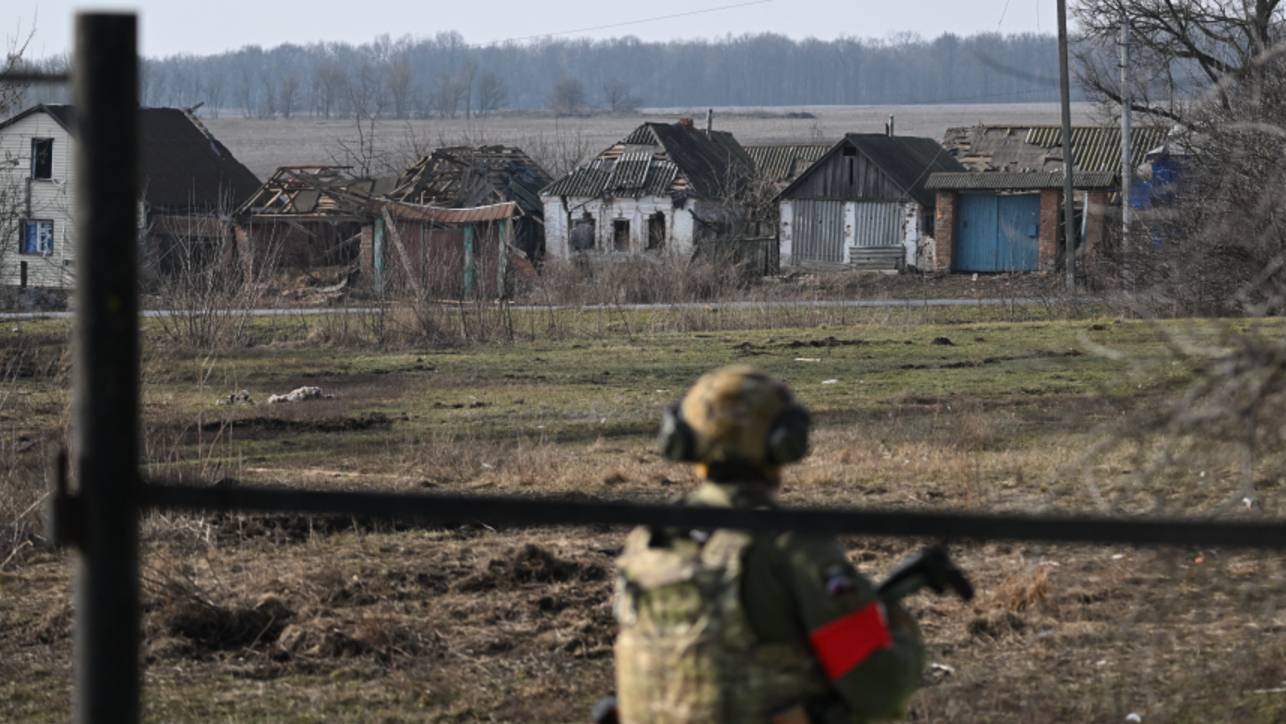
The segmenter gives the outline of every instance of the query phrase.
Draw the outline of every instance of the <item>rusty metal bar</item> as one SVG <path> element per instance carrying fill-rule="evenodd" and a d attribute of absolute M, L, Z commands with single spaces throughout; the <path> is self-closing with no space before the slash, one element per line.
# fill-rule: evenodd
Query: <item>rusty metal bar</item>
<path fill-rule="evenodd" d="M 76 576 L 75 633 L 75 719 L 80 722 L 129 722 L 139 720 L 139 642 L 138 531 L 139 369 L 137 275 L 138 129 L 139 103 L 136 17 L 131 14 L 85 13 L 76 18 L 74 87 L 76 135 L 75 173 L 76 315 L 73 373 L 74 406 L 73 459 L 79 488 L 76 498 L 77 521 L 81 527 L 74 537 L 80 553 Z"/>
<path fill-rule="evenodd" d="M 949 541 L 988 540 L 1144 546 L 1192 546 L 1286 550 L 1286 520 L 1250 520 L 1002 514 L 855 509 L 794 509 L 752 510 L 615 502 L 507 497 L 332 491 L 242 486 L 199 487 L 178 485 L 144 484 L 140 502 L 143 508 L 205 512 L 295 513 L 392 520 L 428 527 L 479 522 L 494 526 L 532 527 L 549 526 L 645 525 L 707 529 L 721 528 L 943 539 Z"/>

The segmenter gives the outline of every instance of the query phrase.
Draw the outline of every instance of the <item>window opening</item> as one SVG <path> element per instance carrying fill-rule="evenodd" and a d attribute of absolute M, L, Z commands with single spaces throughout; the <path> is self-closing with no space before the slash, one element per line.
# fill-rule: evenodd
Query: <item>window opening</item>
<path fill-rule="evenodd" d="M 613 237 L 614 249 L 617 251 L 629 251 L 630 233 L 630 224 L 629 220 L 623 219 L 617 219 L 613 221 Z"/>
<path fill-rule="evenodd" d="M 52 160 L 53 138 L 33 138 L 31 142 L 31 179 L 52 179 Z"/>
<path fill-rule="evenodd" d="M 663 212 L 656 212 L 649 217 L 648 222 L 648 241 L 647 248 L 651 250 L 664 248 L 666 240 L 666 219 Z"/>

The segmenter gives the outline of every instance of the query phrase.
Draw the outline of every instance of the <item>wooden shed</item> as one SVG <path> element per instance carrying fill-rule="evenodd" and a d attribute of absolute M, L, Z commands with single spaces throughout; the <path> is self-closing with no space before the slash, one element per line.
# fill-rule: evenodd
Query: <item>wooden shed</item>
<path fill-rule="evenodd" d="M 932 239 L 934 195 L 924 189 L 924 181 L 932 172 L 965 170 L 933 139 L 875 134 L 848 134 L 783 190 L 777 197 L 780 211 L 779 236 L 782 264 L 854 265 L 860 268 L 894 270 L 920 265 L 923 253 Z"/>

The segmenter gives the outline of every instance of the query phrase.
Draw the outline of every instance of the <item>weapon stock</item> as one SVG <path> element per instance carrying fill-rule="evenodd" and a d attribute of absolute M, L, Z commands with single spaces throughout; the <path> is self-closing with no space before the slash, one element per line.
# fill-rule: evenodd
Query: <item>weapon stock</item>
<path fill-rule="evenodd" d="M 951 561 L 944 548 L 934 546 L 926 549 L 897 567 L 879 587 L 878 598 L 888 603 L 896 602 L 926 587 L 938 594 L 943 594 L 949 589 L 967 601 L 973 599 L 974 591 L 972 584 L 962 571 Z"/>

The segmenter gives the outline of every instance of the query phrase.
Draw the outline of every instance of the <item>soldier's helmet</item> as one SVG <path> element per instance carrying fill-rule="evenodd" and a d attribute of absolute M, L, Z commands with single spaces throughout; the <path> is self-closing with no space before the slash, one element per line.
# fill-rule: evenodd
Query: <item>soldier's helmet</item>
<path fill-rule="evenodd" d="M 672 460 L 710 465 L 749 466 L 757 468 L 770 468 L 798 461 L 807 454 L 809 421 L 808 412 L 796 402 L 789 388 L 782 382 L 746 366 L 732 366 L 710 372 L 702 376 L 680 401 L 670 406 L 665 412 L 659 441 L 663 454 Z"/>

